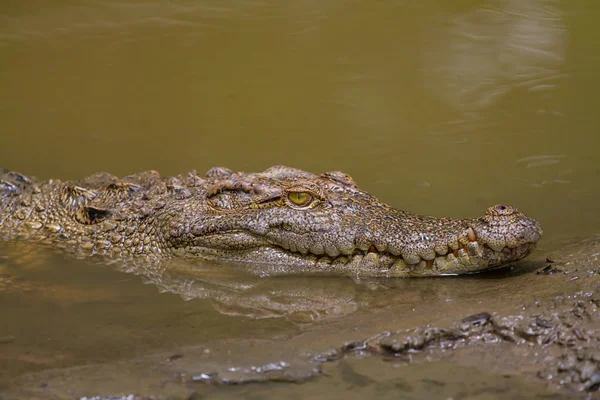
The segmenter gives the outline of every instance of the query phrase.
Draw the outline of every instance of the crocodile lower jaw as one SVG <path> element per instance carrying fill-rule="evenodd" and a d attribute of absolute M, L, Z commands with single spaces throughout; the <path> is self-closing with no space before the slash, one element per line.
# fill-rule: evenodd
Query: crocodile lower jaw
<path fill-rule="evenodd" d="M 367 251 L 356 250 L 352 255 L 341 255 L 334 257 L 309 253 L 305 254 L 288 250 L 274 245 L 268 245 L 235 252 L 199 247 L 187 248 L 185 252 L 188 256 L 192 256 L 212 261 L 243 264 L 251 266 L 260 266 L 261 273 L 270 274 L 277 274 L 281 272 L 331 272 L 342 275 L 365 276 L 398 277 L 419 277 L 466 274 L 480 272 L 484 270 L 496 268 L 522 259 L 532 252 L 535 247 L 535 243 L 528 243 L 514 247 L 505 247 L 498 251 L 494 250 L 488 246 L 475 241 L 445 255 L 437 255 L 433 260 L 421 260 L 417 263 L 408 264 L 402 257 L 383 251 L 372 251 L 374 246 Z"/>
<path fill-rule="evenodd" d="M 390 276 L 427 276 L 454 275 L 479 272 L 483 270 L 493 268 L 523 259 L 535 249 L 535 243 L 529 243 L 513 247 L 505 247 L 498 251 L 492 249 L 486 245 L 482 245 L 477 242 L 471 242 L 457 250 L 444 255 L 437 255 L 431 260 L 421 260 L 417 263 L 410 264 L 398 256 L 385 252 L 356 252 L 349 256 L 330 257 L 326 256 L 315 256 L 315 267 L 320 270 L 330 270 L 352 272 L 359 274 Z"/>

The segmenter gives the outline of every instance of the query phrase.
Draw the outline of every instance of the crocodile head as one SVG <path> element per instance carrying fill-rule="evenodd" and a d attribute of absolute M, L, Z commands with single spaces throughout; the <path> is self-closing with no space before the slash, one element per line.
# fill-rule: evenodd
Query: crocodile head
<path fill-rule="evenodd" d="M 301 271 L 332 271 L 354 274 L 394 276 L 429 276 L 471 273 L 517 261 L 528 255 L 543 234 L 539 224 L 510 206 L 491 206 L 480 219 L 457 219 L 420 216 L 392 208 L 359 188 L 348 175 L 340 172 L 330 172 L 320 175 L 286 167 L 273 167 L 259 174 L 234 173 L 224 168 L 214 168 L 206 175 L 206 190 L 201 192 L 197 202 L 188 202 L 167 225 L 165 241 L 174 254 L 185 256 L 198 256 L 209 259 L 283 266 Z"/>

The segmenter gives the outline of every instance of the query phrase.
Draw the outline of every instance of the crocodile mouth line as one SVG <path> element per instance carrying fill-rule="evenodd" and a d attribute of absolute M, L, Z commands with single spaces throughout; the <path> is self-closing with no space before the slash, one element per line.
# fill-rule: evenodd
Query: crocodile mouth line
<path fill-rule="evenodd" d="M 481 255 L 468 250 L 468 246 L 465 245 L 456 250 L 452 250 L 445 255 L 437 255 L 432 259 L 426 260 L 422 259 L 416 263 L 407 263 L 401 255 L 397 255 L 384 251 L 378 251 L 373 245 L 366 251 L 356 249 L 352 254 L 346 255 L 343 254 L 333 257 L 326 255 L 318 255 L 309 252 L 305 254 L 287 249 L 283 250 L 296 254 L 309 255 L 316 258 L 315 264 L 325 263 L 326 264 L 334 264 L 339 263 L 346 264 L 350 263 L 357 258 L 374 257 L 373 262 L 379 264 L 383 264 L 381 270 L 391 270 L 394 266 L 398 267 L 398 263 L 403 263 L 406 268 L 410 270 L 421 269 L 432 270 L 436 261 L 449 262 L 454 262 L 464 257 L 486 259 Z M 507 259 L 513 261 L 517 261 L 523 258 L 535 248 L 535 244 L 529 243 L 510 248 L 506 246 L 499 251 L 495 250 L 484 244 L 482 247 L 487 251 L 499 254 L 505 254 Z"/>
<path fill-rule="evenodd" d="M 369 258 L 373 265 L 379 266 L 382 271 L 401 268 L 413 271 L 418 269 L 425 270 L 433 270 L 435 265 L 459 264 L 464 263 L 489 263 L 490 268 L 495 266 L 494 259 L 500 257 L 504 263 L 518 261 L 532 252 L 535 247 L 535 243 L 526 243 L 512 247 L 507 245 L 499 249 L 495 249 L 485 243 L 479 241 L 473 229 L 469 227 L 461 240 L 457 241 L 458 246 L 446 245 L 446 252 L 435 252 L 433 258 L 426 259 L 420 256 L 418 262 L 408 262 L 401 254 L 397 254 L 387 251 L 387 248 L 379 248 L 372 243 L 366 251 L 355 247 L 351 253 L 332 256 L 325 254 L 316 254 L 310 251 L 304 252 L 276 245 L 282 249 L 293 254 L 309 255 L 315 258 L 315 264 L 324 264 L 328 265 L 335 264 L 349 264 Z"/>

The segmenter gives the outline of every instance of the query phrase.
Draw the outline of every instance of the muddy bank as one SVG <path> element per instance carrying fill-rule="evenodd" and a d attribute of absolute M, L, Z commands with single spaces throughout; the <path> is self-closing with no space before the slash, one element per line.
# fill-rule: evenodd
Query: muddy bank
<path fill-rule="evenodd" d="M 534 292 L 530 302 L 518 306 L 515 313 L 505 313 L 483 311 L 466 317 L 446 327 L 428 326 L 379 334 L 367 339 L 348 343 L 328 356 L 325 360 L 340 359 L 350 356 L 363 356 L 376 355 L 391 361 L 398 359 L 413 363 L 428 360 L 450 359 L 462 365 L 484 366 L 489 371 L 534 377 L 548 383 L 548 387 L 572 393 L 580 392 L 595 393 L 600 387 L 600 269 L 600 241 L 596 238 L 563 249 L 548 256 L 545 261 L 546 266 L 535 272 L 538 279 L 546 279 L 548 286 L 561 285 L 566 289 L 563 294 L 548 298 L 539 298 Z"/>
<path fill-rule="evenodd" d="M 207 341 L 198 346 L 185 346 L 116 362 L 61 368 L 22 374 L 3 392 L 9 398 L 67 398 L 102 395 L 113 396 L 133 393 L 151 398 L 195 398 L 254 394 L 266 398 L 294 394 L 298 397 L 352 387 L 355 396 L 376 395 L 391 398 L 400 394 L 409 399 L 440 395 L 456 398 L 483 398 L 492 394 L 496 398 L 532 398 L 595 397 L 600 386 L 600 238 L 593 238 L 551 253 L 541 252 L 533 263 L 537 271 L 518 272 L 531 290 L 525 293 L 518 287 L 517 302 L 476 299 L 471 308 L 460 302 L 459 309 L 448 318 L 437 318 L 436 323 L 377 331 L 382 327 L 403 326 L 400 304 L 384 308 L 368 315 L 360 314 L 316 325 L 300 333 L 261 340 L 236 339 Z M 504 271 L 483 279 L 511 280 L 506 276 L 517 272 Z"/>

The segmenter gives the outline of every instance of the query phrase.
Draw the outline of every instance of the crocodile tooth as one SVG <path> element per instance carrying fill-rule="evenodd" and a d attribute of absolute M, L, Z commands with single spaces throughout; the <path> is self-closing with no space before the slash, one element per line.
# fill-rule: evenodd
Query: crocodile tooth
<path fill-rule="evenodd" d="M 466 230 L 460 234 L 458 238 L 458 241 L 461 247 L 469 243 L 470 241 L 468 237 L 468 230 Z"/>
<path fill-rule="evenodd" d="M 474 242 L 477 241 L 477 237 L 475 232 L 474 231 L 470 226 L 467 231 L 467 237 L 470 242 Z"/>

